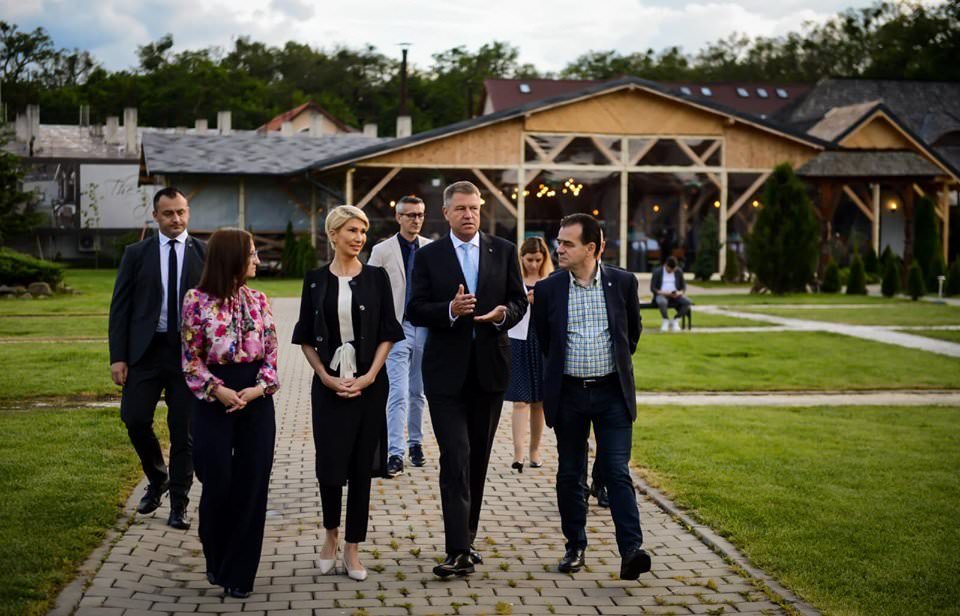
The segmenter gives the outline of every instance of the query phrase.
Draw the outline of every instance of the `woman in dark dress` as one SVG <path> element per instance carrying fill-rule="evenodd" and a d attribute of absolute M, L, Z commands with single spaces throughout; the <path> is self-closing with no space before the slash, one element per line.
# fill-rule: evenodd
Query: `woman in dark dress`
<path fill-rule="evenodd" d="M 307 274 L 304 281 L 299 321 L 294 329 L 293 344 L 299 344 L 314 373 L 311 389 L 313 433 L 316 450 L 316 464 L 326 536 L 318 564 L 323 575 L 336 568 L 343 487 L 349 483 L 343 564 L 348 577 L 360 581 L 366 579 L 367 572 L 360 562 L 358 544 L 366 539 L 372 475 L 382 476 L 386 467 L 386 404 L 389 387 L 384 364 L 393 343 L 404 338 L 403 330 L 396 318 L 388 275 L 382 268 L 363 265 L 357 258 L 365 243 L 369 222 L 363 211 L 353 206 L 343 205 L 331 210 L 326 219 L 326 232 L 336 254 L 331 263 Z"/>
<path fill-rule="evenodd" d="M 539 449 L 545 424 L 543 410 L 542 355 L 535 331 L 530 322 L 530 307 L 522 320 L 508 332 L 511 346 L 511 380 L 504 399 L 512 402 L 512 428 L 514 447 L 514 460 L 512 468 L 522 473 L 524 456 L 529 435 L 529 458 L 531 467 L 538 468 L 543 465 Z M 539 236 L 526 239 L 520 246 L 519 255 L 522 273 L 529 303 L 534 303 L 533 290 L 536 283 L 554 271 L 546 243 Z"/>

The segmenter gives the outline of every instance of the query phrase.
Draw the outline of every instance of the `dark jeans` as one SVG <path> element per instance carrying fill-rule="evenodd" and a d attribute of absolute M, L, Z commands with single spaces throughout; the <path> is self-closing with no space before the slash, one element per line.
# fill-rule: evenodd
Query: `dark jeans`
<path fill-rule="evenodd" d="M 227 414 L 222 403 L 196 400 L 197 405 L 194 426 L 196 445 L 194 452 L 197 475 L 203 486 L 200 500 L 198 532 L 206 559 L 207 569 L 222 587 L 251 591 L 260 559 L 264 530 L 269 482 L 274 453 L 275 433 L 275 414 L 272 396 L 265 396 L 250 403 L 244 408 Z M 226 386 L 238 390 L 254 385 L 260 363 L 210 366 L 212 372 L 225 381 Z"/>
<path fill-rule="evenodd" d="M 624 556 L 643 544 L 636 496 L 628 468 L 632 442 L 632 422 L 625 406 L 619 385 L 614 378 L 609 383 L 590 388 L 573 384 L 565 379 L 562 388 L 561 404 L 555 426 L 558 448 L 557 494 L 562 531 L 566 539 L 566 549 L 584 548 L 588 545 L 585 529 L 587 515 L 586 490 L 587 441 L 592 423 L 596 435 L 597 447 L 595 464 L 599 464 L 603 482 L 607 489 L 619 552 Z"/>
<path fill-rule="evenodd" d="M 681 317 L 689 312 L 692 302 L 686 297 L 682 295 L 674 298 L 669 298 L 662 295 L 656 295 L 655 300 L 663 319 L 668 319 L 668 308 L 674 308 L 676 311 L 676 316 Z"/>
<path fill-rule="evenodd" d="M 121 403 L 121 418 L 126 425 L 129 437 L 140 459 L 143 470 L 151 484 L 160 485 L 169 479 L 171 504 L 186 507 L 193 478 L 191 419 L 196 400 L 187 387 L 182 370 L 180 345 L 172 343 L 165 333 L 157 333 L 143 356 L 136 364 L 129 366 L 127 380 L 123 388 Z M 167 420 L 170 438 L 170 456 L 169 473 L 163 458 L 161 447 L 153 428 L 154 414 L 162 392 L 168 409 Z"/>

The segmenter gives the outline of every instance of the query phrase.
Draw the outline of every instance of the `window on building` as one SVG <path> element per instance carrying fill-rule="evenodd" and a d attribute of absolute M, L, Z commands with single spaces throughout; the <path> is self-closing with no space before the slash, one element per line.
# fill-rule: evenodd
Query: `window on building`
<path fill-rule="evenodd" d="M 520 83 L 519 85 L 519 89 L 521 93 L 526 94 L 530 94 L 531 92 L 531 88 L 529 84 L 525 83 Z"/>
<path fill-rule="evenodd" d="M 757 88 L 756 92 L 758 97 L 763 98 L 765 99 L 769 97 L 768 91 L 764 88 Z"/>
<path fill-rule="evenodd" d="M 703 96 L 712 96 L 712 90 L 708 87 L 700 87 L 700 91 Z"/>
<path fill-rule="evenodd" d="M 681 93 L 685 95 L 692 95 L 692 92 L 690 88 L 686 86 L 684 86 L 680 88 Z"/>
<path fill-rule="evenodd" d="M 788 98 L 788 94 L 786 90 L 782 88 L 776 88 L 776 93 L 778 97 L 784 99 Z"/>
<path fill-rule="evenodd" d="M 739 87 L 737 88 L 736 89 L 737 95 L 742 98 L 746 98 L 749 97 L 749 92 L 745 88 Z"/>

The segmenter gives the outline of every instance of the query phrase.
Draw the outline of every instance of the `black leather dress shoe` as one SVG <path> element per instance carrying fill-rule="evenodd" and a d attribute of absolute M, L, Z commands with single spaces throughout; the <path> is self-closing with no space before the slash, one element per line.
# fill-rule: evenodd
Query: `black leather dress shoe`
<path fill-rule="evenodd" d="M 421 444 L 414 444 L 409 449 L 409 456 L 411 464 L 415 467 L 423 467 L 425 464 L 425 458 Z"/>
<path fill-rule="evenodd" d="M 474 565 L 483 563 L 483 558 L 481 554 L 471 546 L 469 553 L 469 557 L 471 561 Z"/>
<path fill-rule="evenodd" d="M 620 579 L 627 580 L 636 580 L 641 573 L 649 572 L 651 568 L 651 559 L 648 553 L 642 548 L 638 548 L 631 553 L 623 557 L 620 572 Z"/>
<path fill-rule="evenodd" d="M 169 482 L 166 481 L 161 484 L 149 484 L 146 489 L 144 495 L 140 501 L 137 510 L 141 514 L 149 514 L 156 510 L 160 505 L 163 494 L 169 490 Z"/>
<path fill-rule="evenodd" d="M 237 588 L 226 588 L 225 591 L 225 595 L 233 598 L 242 599 L 246 599 L 251 595 L 251 591 L 244 591 Z"/>
<path fill-rule="evenodd" d="M 170 527 L 181 530 L 189 530 L 191 527 L 191 521 L 186 511 L 186 506 L 172 506 L 167 523 Z"/>
<path fill-rule="evenodd" d="M 210 570 L 206 571 L 206 577 L 207 581 L 212 585 L 216 586 L 220 585 L 218 584 L 215 576 Z"/>
<path fill-rule="evenodd" d="M 448 554 L 445 560 L 440 564 L 433 568 L 434 575 L 444 578 L 454 575 L 462 577 L 474 573 L 475 569 L 469 553 L 461 553 L 463 554 L 452 555 Z"/>
<path fill-rule="evenodd" d="M 580 548 L 573 548 L 567 550 L 564 556 L 561 560 L 558 566 L 558 570 L 563 573 L 574 573 L 580 570 L 584 565 L 584 549 Z"/>
<path fill-rule="evenodd" d="M 597 490 L 596 496 L 598 505 L 603 508 L 609 508 L 610 505 L 609 500 L 607 489 L 605 486 L 601 485 Z"/>

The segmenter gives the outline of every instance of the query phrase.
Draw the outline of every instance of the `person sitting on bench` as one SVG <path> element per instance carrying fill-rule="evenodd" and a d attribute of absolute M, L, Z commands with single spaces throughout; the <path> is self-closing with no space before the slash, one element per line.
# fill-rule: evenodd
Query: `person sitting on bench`
<path fill-rule="evenodd" d="M 691 302 L 685 295 L 686 287 L 682 270 L 678 265 L 675 257 L 671 256 L 667 258 L 663 267 L 654 270 L 651 279 L 651 290 L 653 298 L 659 309 L 662 317 L 661 331 L 675 331 L 679 330 L 677 319 L 682 317 L 690 310 Z M 668 319 L 668 310 L 671 306 L 677 312 L 673 319 Z"/>

